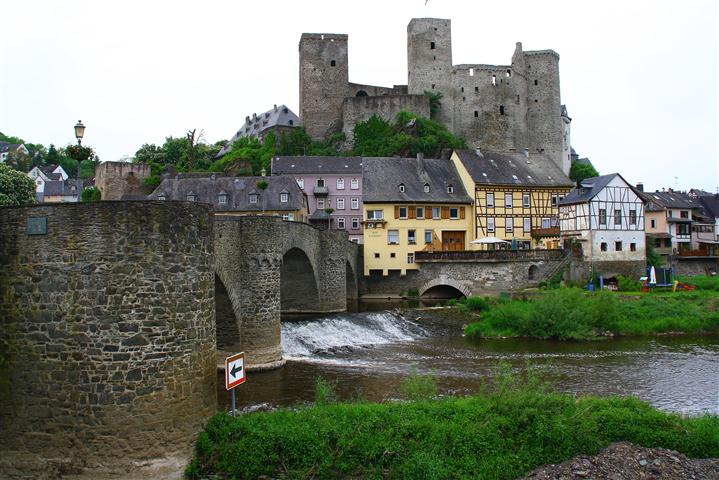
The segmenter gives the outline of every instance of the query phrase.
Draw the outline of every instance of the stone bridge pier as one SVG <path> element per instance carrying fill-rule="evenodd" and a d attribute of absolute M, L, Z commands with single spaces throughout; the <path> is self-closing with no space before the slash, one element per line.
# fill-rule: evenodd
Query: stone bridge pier
<path fill-rule="evenodd" d="M 265 369 L 279 367 L 285 362 L 282 358 L 280 325 L 281 313 L 318 313 L 339 312 L 347 310 L 347 299 L 357 298 L 357 269 L 358 245 L 349 242 L 347 233 L 320 230 L 303 223 L 283 221 L 272 217 L 250 217 L 216 216 L 214 233 L 217 282 L 219 286 L 218 303 L 226 291 L 226 309 L 218 305 L 218 343 L 245 350 L 248 369 Z M 219 318 L 221 311 L 231 311 L 233 319 Z"/>

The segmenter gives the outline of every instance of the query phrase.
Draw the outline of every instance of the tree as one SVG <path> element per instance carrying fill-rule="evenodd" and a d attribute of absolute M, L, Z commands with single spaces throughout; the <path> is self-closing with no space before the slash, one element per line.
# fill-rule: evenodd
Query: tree
<path fill-rule="evenodd" d="M 443 98 L 443 94 L 441 92 L 437 92 L 425 91 L 424 94 L 428 97 L 429 101 L 430 109 L 430 119 L 434 119 L 436 114 L 441 108 L 441 99 Z"/>
<path fill-rule="evenodd" d="M 646 261 L 647 265 L 657 267 L 661 266 L 664 262 L 662 256 L 657 253 L 652 242 L 653 238 L 652 241 L 647 241 L 646 246 Z"/>
<path fill-rule="evenodd" d="M 21 172 L 13 169 L 7 165 L 0 163 L 0 205 L 7 206 L 16 206 L 35 203 L 36 199 L 35 184 L 33 180 Z"/>
<path fill-rule="evenodd" d="M 596 169 L 590 163 L 585 163 L 573 162 L 571 166 L 570 173 L 570 179 L 576 182 L 579 182 L 587 178 L 595 177 L 599 175 Z"/>
<path fill-rule="evenodd" d="M 95 187 L 90 187 L 83 190 L 81 196 L 81 202 L 97 202 L 101 200 L 101 192 L 99 188 Z"/>

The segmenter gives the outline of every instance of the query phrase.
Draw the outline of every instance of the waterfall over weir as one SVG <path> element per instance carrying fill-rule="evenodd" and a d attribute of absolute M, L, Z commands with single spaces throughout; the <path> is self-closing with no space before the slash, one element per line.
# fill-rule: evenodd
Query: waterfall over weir
<path fill-rule="evenodd" d="M 380 312 L 332 315 L 327 317 L 305 321 L 284 321 L 281 326 L 282 350 L 284 358 L 298 358 L 349 351 L 356 349 L 392 343 L 409 341 L 427 335 L 426 331 L 418 325 L 393 312 Z"/>

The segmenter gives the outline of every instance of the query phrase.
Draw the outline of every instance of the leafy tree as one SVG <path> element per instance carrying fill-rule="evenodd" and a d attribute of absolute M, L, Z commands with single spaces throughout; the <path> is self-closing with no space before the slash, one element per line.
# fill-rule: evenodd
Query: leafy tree
<path fill-rule="evenodd" d="M 651 266 L 658 267 L 662 266 L 664 262 L 662 256 L 656 252 L 652 241 L 648 241 L 646 244 L 646 261 L 647 265 Z"/>
<path fill-rule="evenodd" d="M 21 172 L 16 170 L 5 164 L 0 164 L 0 205 L 9 206 L 17 206 L 36 202 L 35 184 L 33 180 Z"/>
<path fill-rule="evenodd" d="M 591 177 L 595 177 L 599 175 L 596 169 L 591 164 L 587 164 L 575 162 L 573 162 L 571 166 L 570 173 L 569 175 L 571 180 L 578 182 Z"/>
<path fill-rule="evenodd" d="M 81 202 L 97 202 L 101 200 L 101 192 L 99 188 L 95 187 L 90 187 L 83 190 L 81 196 Z"/>
<path fill-rule="evenodd" d="M 437 92 L 425 91 L 424 94 L 428 97 L 430 106 L 430 118 L 433 119 L 438 111 L 441 109 L 441 99 L 443 98 L 443 94 L 441 92 Z"/>

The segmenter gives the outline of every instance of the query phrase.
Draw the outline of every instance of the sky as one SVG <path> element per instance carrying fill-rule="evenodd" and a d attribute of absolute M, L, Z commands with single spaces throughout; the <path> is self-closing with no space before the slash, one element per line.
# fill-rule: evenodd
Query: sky
<path fill-rule="evenodd" d="M 630 183 L 643 182 L 647 190 L 666 188 L 719 190 L 719 4 L 716 0 L 650 1 L 637 0 L 567 1 L 336 0 L 322 1 L 133 1 L 55 1 L 26 0 L 5 3 L 0 48 L 0 131 L 31 142 L 64 146 L 74 141 L 73 125 L 80 119 L 87 127 L 83 144 L 94 147 L 102 161 L 116 161 L 132 155 L 144 143 L 162 144 L 166 136 L 181 136 L 191 129 L 202 130 L 208 143 L 230 138 L 246 117 L 283 103 L 299 114 L 298 42 L 303 32 L 349 34 L 349 73 L 351 82 L 380 85 L 407 84 L 406 27 L 412 17 L 450 18 L 452 22 L 453 63 L 509 64 L 517 40 L 528 50 L 553 49 L 560 54 L 561 97 L 572 118 L 572 145 L 581 156 L 589 157 L 601 173 L 620 172 Z"/>

